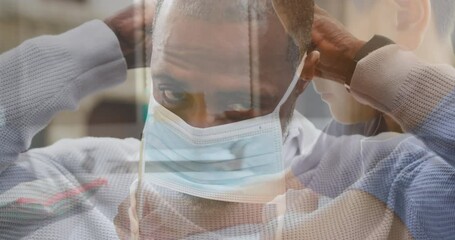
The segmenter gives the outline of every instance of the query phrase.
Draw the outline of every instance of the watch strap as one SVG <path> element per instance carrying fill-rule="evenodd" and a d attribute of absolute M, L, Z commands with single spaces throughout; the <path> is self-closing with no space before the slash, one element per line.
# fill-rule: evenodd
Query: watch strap
<path fill-rule="evenodd" d="M 355 65 L 361 60 L 376 50 L 388 45 L 395 44 L 393 41 L 383 36 L 379 35 L 375 35 L 367 42 L 366 42 L 364 46 L 358 51 L 353 60 Z M 344 84 L 347 91 L 350 92 L 351 88 L 350 89 L 351 79 L 348 79 Z"/>

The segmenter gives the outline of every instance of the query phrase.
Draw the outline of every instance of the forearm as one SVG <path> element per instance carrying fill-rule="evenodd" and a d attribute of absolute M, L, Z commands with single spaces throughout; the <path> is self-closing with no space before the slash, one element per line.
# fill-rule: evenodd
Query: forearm
<path fill-rule="evenodd" d="M 56 36 L 45 36 L 26 41 L 18 47 L 0 55 L 0 86 L 0 109 L 2 118 L 0 120 L 0 170 L 21 152 L 27 149 L 33 136 L 47 124 L 57 112 L 76 108 L 80 99 L 98 90 L 111 86 L 124 80 L 126 75 L 126 67 L 124 59 L 119 47 L 118 41 L 110 29 L 103 23 L 99 21 L 92 21 L 63 34 Z"/>
<path fill-rule="evenodd" d="M 139 150 L 139 141 L 135 139 L 89 138 L 81 139 L 64 139 L 48 147 L 33 149 L 18 156 L 19 160 L 10 165 L 7 169 L 0 173 L 0 216 L 2 228 L 0 232 L 1 239 L 17 239 L 23 237 L 30 239 L 42 239 L 46 236 L 58 236 L 63 239 L 67 231 L 75 226 L 68 226 L 68 221 L 72 222 L 77 225 L 89 216 L 91 224 L 97 224 L 100 235 L 89 231 L 80 239 L 102 239 L 116 239 L 112 226 L 113 214 L 117 213 L 117 207 L 127 195 L 129 187 L 137 176 L 137 163 L 135 156 Z M 10 217 L 5 216 L 9 213 Z"/>
<path fill-rule="evenodd" d="M 455 160 L 453 145 L 455 141 L 455 71 L 450 65 L 430 65 L 419 60 L 413 53 L 400 50 L 398 46 L 388 46 L 375 51 L 359 63 L 352 80 L 351 87 L 353 94 L 357 100 L 370 105 L 394 117 L 406 131 L 414 134 L 421 139 L 434 151 L 448 159 Z"/>

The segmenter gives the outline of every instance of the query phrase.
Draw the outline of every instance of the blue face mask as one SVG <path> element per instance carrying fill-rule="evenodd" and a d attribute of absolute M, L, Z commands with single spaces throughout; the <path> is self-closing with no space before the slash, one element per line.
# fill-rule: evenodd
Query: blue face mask
<path fill-rule="evenodd" d="M 224 125 L 206 128 L 198 128 L 191 126 L 179 117 L 155 101 L 153 97 L 151 99 L 144 133 L 142 170 L 139 174 L 141 182 L 155 184 L 179 192 L 203 198 L 231 202 L 256 203 L 268 203 L 277 196 L 285 193 L 285 182 L 284 163 L 282 153 L 283 144 L 281 123 L 279 115 L 279 110 L 294 88 L 300 77 L 296 74 L 289 87 L 275 110 L 267 115 Z M 296 72 L 300 73 L 303 67 L 303 60 Z"/>

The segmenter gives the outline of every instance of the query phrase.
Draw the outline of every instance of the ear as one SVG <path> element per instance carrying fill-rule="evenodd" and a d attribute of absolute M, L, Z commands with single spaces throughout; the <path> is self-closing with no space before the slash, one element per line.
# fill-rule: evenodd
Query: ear
<path fill-rule="evenodd" d="M 320 59 L 320 53 L 317 51 L 313 51 L 309 53 L 308 53 L 306 58 L 304 64 L 302 71 L 300 75 L 300 79 L 297 88 L 297 92 L 298 90 L 299 94 L 303 92 L 310 81 L 315 77 L 316 69 Z"/>
<path fill-rule="evenodd" d="M 398 34 L 397 39 L 397 43 L 410 50 L 414 50 L 419 47 L 423 39 L 431 18 L 431 5 L 430 0 L 394 0 L 394 1 L 398 8 L 396 15 L 397 24 L 396 26 Z"/>

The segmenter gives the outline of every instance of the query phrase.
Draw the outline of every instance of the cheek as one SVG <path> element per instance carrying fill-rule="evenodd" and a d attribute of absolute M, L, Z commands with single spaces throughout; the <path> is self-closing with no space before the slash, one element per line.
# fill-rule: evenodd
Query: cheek
<path fill-rule="evenodd" d="M 316 78 L 312 81 L 313 85 L 313 86 L 316 92 L 319 93 L 324 92 L 324 87 L 325 89 L 324 85 L 323 80 L 320 80 Z"/>
<path fill-rule="evenodd" d="M 351 112 L 352 111 L 356 108 L 358 107 L 359 103 L 355 101 L 355 99 L 350 95 L 347 93 L 334 91 L 333 97 L 330 102 L 332 102 L 330 104 L 339 111 L 347 112 Z"/>
<path fill-rule="evenodd" d="M 353 122 L 356 117 L 358 110 L 359 103 L 356 102 L 353 97 L 346 92 L 346 93 L 338 91 L 334 91 L 332 96 L 324 100 L 329 106 L 332 117 L 339 122 L 346 124 L 354 123 Z"/>
<path fill-rule="evenodd" d="M 317 93 L 328 93 L 337 94 L 338 92 L 342 94 L 347 94 L 345 87 L 341 84 L 330 80 L 320 79 L 321 78 L 316 78 L 312 81 L 313 83 L 313 85 Z"/>

